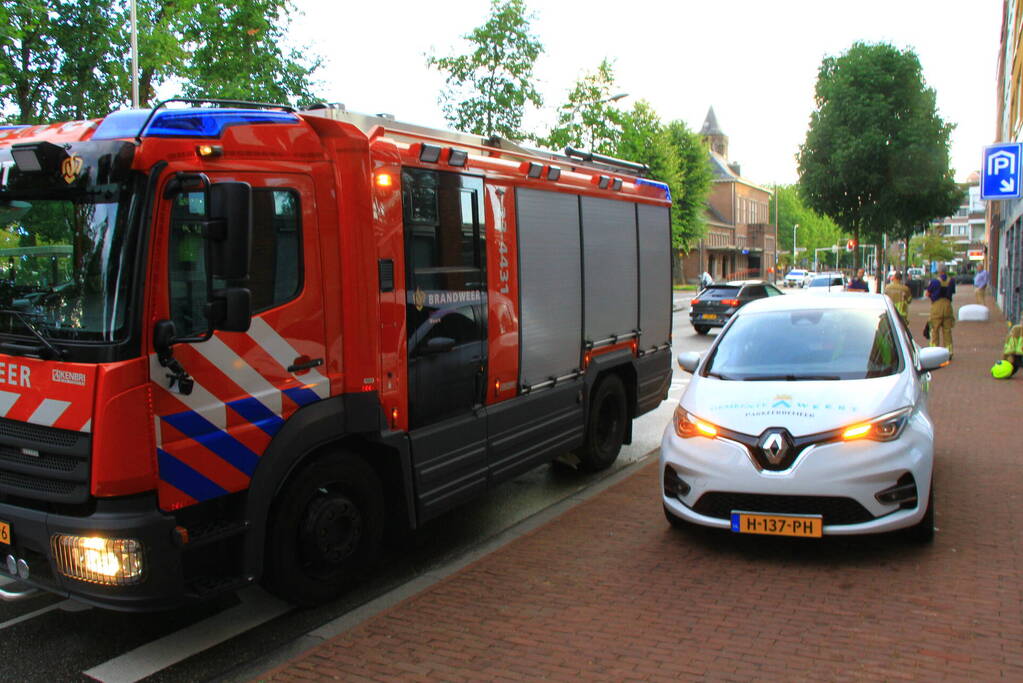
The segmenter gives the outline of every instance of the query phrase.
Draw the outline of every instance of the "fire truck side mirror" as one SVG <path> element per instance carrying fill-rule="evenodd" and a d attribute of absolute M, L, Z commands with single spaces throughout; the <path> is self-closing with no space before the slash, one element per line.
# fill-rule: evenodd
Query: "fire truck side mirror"
<path fill-rule="evenodd" d="M 249 288 L 234 287 L 213 291 L 206 307 L 206 316 L 212 328 L 230 332 L 247 332 L 251 322 L 251 294 Z"/>
<path fill-rule="evenodd" d="M 171 320 L 164 319 L 157 322 L 154 327 L 153 334 L 153 348 L 161 355 L 166 354 L 170 349 L 175 340 L 176 334 L 176 328 L 175 323 Z"/>
<path fill-rule="evenodd" d="M 216 224 L 219 229 L 208 234 L 210 252 L 210 271 L 213 277 L 226 280 L 240 280 L 248 277 L 252 223 L 252 192 L 249 184 L 240 182 L 219 182 L 211 184 L 209 192 L 210 203 L 209 214 L 212 223 Z"/>

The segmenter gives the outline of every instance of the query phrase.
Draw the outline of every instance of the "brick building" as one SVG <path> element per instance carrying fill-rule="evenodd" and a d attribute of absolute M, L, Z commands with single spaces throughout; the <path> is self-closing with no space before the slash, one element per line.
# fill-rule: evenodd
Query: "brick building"
<path fill-rule="evenodd" d="M 770 278 L 776 262 L 777 229 L 771 218 L 769 209 L 772 192 L 742 177 L 739 165 L 728 160 L 728 136 L 722 132 L 711 106 L 700 132 L 708 147 L 709 162 L 712 170 L 712 182 L 705 213 L 707 229 L 705 236 L 683 259 L 683 271 L 686 281 L 693 281 L 706 270 L 717 280 L 743 278 Z"/>
<path fill-rule="evenodd" d="M 1023 199 L 987 201 L 987 238 L 991 287 L 998 303 L 1008 320 L 1018 321 L 1023 313 Z M 1003 19 L 1000 34 L 997 74 L 997 106 L 995 142 L 1012 142 L 1023 141 L 1023 0 L 1003 0 Z"/>

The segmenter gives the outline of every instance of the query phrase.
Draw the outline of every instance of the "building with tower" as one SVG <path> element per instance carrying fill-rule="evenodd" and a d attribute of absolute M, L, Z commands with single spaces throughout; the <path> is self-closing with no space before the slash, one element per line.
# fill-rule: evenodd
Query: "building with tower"
<path fill-rule="evenodd" d="M 743 177 L 738 163 L 729 161 L 729 140 L 718 123 L 714 110 L 711 106 L 699 133 L 708 146 L 708 156 L 712 172 L 712 183 L 705 214 L 707 228 L 705 236 L 696 247 L 683 257 L 683 278 L 691 282 L 706 270 L 717 280 L 756 278 L 771 279 L 774 272 L 777 248 L 777 228 L 770 215 L 771 190 L 758 185 Z"/>

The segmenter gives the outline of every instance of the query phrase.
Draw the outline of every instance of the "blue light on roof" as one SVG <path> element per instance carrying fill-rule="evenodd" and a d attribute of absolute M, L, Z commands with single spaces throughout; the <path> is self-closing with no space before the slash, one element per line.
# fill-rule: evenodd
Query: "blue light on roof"
<path fill-rule="evenodd" d="M 665 198 L 671 202 L 672 198 L 670 188 L 666 183 L 642 178 L 637 178 L 635 182 L 638 185 L 646 185 L 658 188 L 664 191 Z"/>
<path fill-rule="evenodd" d="M 294 123 L 300 119 L 291 112 L 241 109 L 190 108 L 177 110 L 161 110 L 153 118 L 143 133 L 143 137 L 190 138 L 219 138 L 227 127 L 238 125 Z M 130 110 L 110 114 L 98 128 L 92 139 L 115 139 L 136 137 L 149 114 L 150 110 Z"/>
<path fill-rule="evenodd" d="M 15 130 L 30 127 L 26 124 L 22 124 L 20 125 L 8 125 L 0 126 L 0 130 Z"/>

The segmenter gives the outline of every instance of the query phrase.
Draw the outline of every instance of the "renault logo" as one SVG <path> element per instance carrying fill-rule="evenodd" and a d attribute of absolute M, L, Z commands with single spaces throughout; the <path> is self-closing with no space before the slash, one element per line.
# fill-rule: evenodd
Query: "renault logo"
<path fill-rule="evenodd" d="M 769 430 L 761 437 L 759 445 L 764 456 L 771 465 L 779 465 L 785 458 L 789 451 L 789 443 L 785 436 L 784 432 L 780 430 Z"/>

